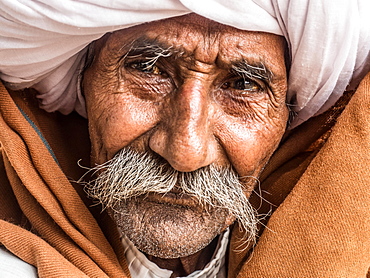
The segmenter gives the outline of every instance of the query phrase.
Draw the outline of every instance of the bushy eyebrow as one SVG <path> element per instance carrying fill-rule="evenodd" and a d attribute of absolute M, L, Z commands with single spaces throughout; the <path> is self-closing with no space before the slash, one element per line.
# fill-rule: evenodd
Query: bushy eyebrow
<path fill-rule="evenodd" d="M 172 47 L 161 44 L 154 40 L 149 40 L 145 38 L 140 38 L 134 41 L 131 46 L 128 52 L 125 54 L 124 59 L 131 59 L 140 58 L 143 60 L 142 64 L 146 65 L 146 68 L 150 68 L 156 63 L 158 59 L 164 57 L 164 58 L 169 57 L 173 54 Z"/>
<path fill-rule="evenodd" d="M 234 73 L 239 75 L 245 78 L 251 79 L 256 78 L 266 82 L 269 82 L 273 76 L 272 72 L 266 68 L 265 64 L 261 62 L 256 64 L 251 64 L 244 60 L 240 61 L 232 64 L 232 70 Z"/>

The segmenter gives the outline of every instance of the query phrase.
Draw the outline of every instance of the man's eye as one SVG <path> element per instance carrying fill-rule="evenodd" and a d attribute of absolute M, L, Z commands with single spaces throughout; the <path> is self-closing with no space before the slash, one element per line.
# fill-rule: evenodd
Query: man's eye
<path fill-rule="evenodd" d="M 135 62 L 133 63 L 129 63 L 131 64 L 127 65 L 133 69 L 136 69 L 145 73 L 153 74 L 158 75 L 163 75 L 164 73 L 159 67 L 154 64 L 153 64 L 146 62 Z"/>
<path fill-rule="evenodd" d="M 233 89 L 247 92 L 254 93 L 258 92 L 261 90 L 261 86 L 256 82 L 249 79 L 241 78 L 228 82 L 226 82 L 222 85 L 222 89 Z"/>

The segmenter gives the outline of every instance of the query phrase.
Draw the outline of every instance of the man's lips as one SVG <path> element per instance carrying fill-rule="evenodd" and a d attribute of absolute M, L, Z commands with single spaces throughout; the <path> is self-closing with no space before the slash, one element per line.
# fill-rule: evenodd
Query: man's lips
<path fill-rule="evenodd" d="M 152 202 L 163 204 L 167 204 L 181 206 L 198 208 L 202 206 L 199 200 L 192 196 L 188 194 L 175 190 L 171 190 L 170 192 L 164 194 L 154 193 L 149 193 L 149 194 L 145 196 L 145 200 Z"/>

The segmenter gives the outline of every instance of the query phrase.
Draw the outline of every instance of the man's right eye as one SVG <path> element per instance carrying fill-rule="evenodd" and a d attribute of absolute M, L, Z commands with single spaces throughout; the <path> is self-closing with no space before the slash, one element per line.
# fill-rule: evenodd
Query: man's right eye
<path fill-rule="evenodd" d="M 138 70 L 145 73 L 158 75 L 162 75 L 166 74 L 154 63 L 151 63 L 147 61 L 140 61 L 138 62 L 133 62 L 128 64 L 127 66 L 133 69 Z"/>

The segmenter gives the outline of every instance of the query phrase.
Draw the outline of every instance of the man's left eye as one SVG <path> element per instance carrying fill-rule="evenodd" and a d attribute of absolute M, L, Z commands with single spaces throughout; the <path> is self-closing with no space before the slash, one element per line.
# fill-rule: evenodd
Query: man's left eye
<path fill-rule="evenodd" d="M 258 92 L 261 90 L 261 86 L 256 82 L 249 79 L 241 78 L 232 81 L 223 83 L 222 88 L 223 89 L 234 89 L 242 91 L 249 92 L 253 93 Z"/>
<path fill-rule="evenodd" d="M 159 67 L 154 64 L 151 64 L 147 62 L 135 62 L 133 63 L 129 63 L 131 64 L 127 65 L 133 69 L 136 69 L 145 73 L 148 73 L 158 75 L 163 75 L 164 73 Z"/>

